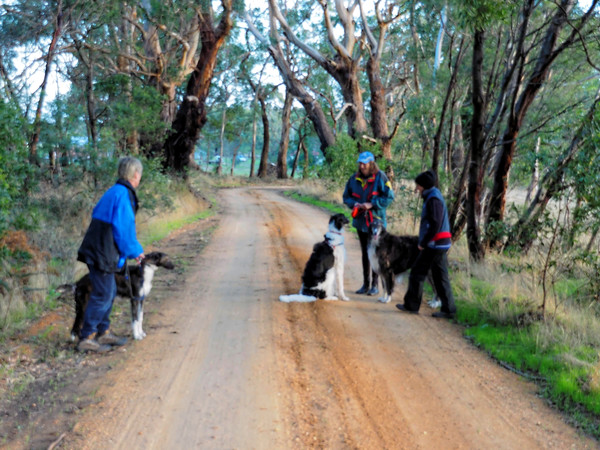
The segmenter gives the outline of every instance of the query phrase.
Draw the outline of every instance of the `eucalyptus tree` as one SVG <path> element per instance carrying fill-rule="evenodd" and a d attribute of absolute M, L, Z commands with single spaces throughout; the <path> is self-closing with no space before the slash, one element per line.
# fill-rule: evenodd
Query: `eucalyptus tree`
<path fill-rule="evenodd" d="M 200 131 L 206 122 L 207 113 L 206 106 L 206 100 L 208 96 L 218 54 L 233 26 L 233 0 L 221 0 L 220 18 L 216 24 L 216 15 L 209 0 L 203 0 L 196 11 L 200 33 L 201 49 L 195 68 L 188 80 L 184 97 L 179 106 L 169 134 L 164 144 L 164 167 L 172 169 L 178 172 L 183 172 L 193 159 L 194 150 Z"/>
<path fill-rule="evenodd" d="M 40 135 L 42 120 L 42 114 L 47 93 L 49 76 L 54 61 L 60 50 L 60 42 L 65 30 L 69 26 L 68 21 L 69 12 L 78 2 L 67 2 L 63 5 L 63 0 L 35 1 L 20 1 L 7 2 L 2 5 L 1 26 L 2 31 L 0 41 L 10 49 L 17 51 L 23 50 L 28 54 L 39 52 L 41 56 L 43 75 L 41 83 L 38 89 L 37 103 L 33 119 L 32 130 L 28 140 L 29 157 L 32 162 L 38 162 L 37 148 Z M 7 88 L 13 99 L 17 100 L 13 84 L 2 63 L 2 70 Z M 29 65 L 35 62 L 26 57 L 25 64 Z M 24 84 L 30 80 L 23 80 Z M 17 56 L 15 52 L 12 56 Z"/>
<path fill-rule="evenodd" d="M 583 42 L 587 26 L 594 14 L 599 0 L 592 0 L 587 10 L 582 15 L 576 6 L 576 0 L 562 0 L 556 6 L 548 21 L 544 25 L 544 34 L 539 46 L 538 54 L 534 57 L 533 64 L 520 57 L 516 67 L 519 76 L 515 81 L 515 86 L 511 100 L 507 124 L 504 131 L 501 143 L 502 144 L 493 178 L 494 179 L 487 218 L 487 228 L 492 227 L 495 223 L 502 222 L 504 217 L 508 179 L 519 136 L 526 116 L 541 89 L 547 81 L 554 63 L 559 56 Z M 493 233 L 487 233 L 489 246 L 494 246 L 498 241 L 498 237 Z"/>
<path fill-rule="evenodd" d="M 289 91 L 302 105 L 312 123 L 319 140 L 322 154 L 327 158 L 327 149 L 335 143 L 335 133 L 322 107 L 306 86 L 303 75 L 298 67 L 295 67 L 289 53 L 284 50 L 284 40 L 276 27 L 270 2 L 270 22 L 268 38 L 263 34 L 248 11 L 244 15 L 244 19 L 252 35 L 266 48 L 279 72 L 286 87 Z"/>
<path fill-rule="evenodd" d="M 563 66 L 556 66 L 557 58 L 567 49 L 585 45 L 585 27 L 595 6 L 593 1 L 586 14 L 574 13 L 572 1 L 557 5 L 529 0 L 522 2 L 501 2 L 494 0 L 468 0 L 454 5 L 449 14 L 452 21 L 452 10 L 460 20 L 457 24 L 472 32 L 471 91 L 470 134 L 467 199 L 467 236 L 471 257 L 477 260 L 483 258 L 486 249 L 498 242 L 507 226 L 504 220 L 504 210 L 510 169 L 517 146 L 525 150 L 536 133 L 546 132 L 548 136 L 561 134 L 551 128 L 557 124 L 557 117 L 569 113 L 572 105 L 583 101 L 578 97 L 576 101 L 564 94 L 564 82 L 580 64 L 571 62 Z M 487 208 L 482 203 L 489 174 L 493 182 Z M 524 119 L 535 103 L 536 120 L 530 123 Z M 555 72 L 555 83 L 547 83 L 551 67 Z M 485 216 L 485 235 L 481 233 L 481 222 Z M 547 94 L 540 97 L 545 88 Z"/>
<path fill-rule="evenodd" d="M 353 138 L 357 138 L 367 131 L 367 125 L 363 102 L 362 88 L 360 82 L 360 65 L 363 55 L 360 49 L 360 41 L 356 34 L 356 22 L 354 16 L 358 3 L 353 0 L 345 3 L 344 0 L 335 0 L 335 6 L 336 18 L 331 18 L 328 0 L 318 0 L 321 11 L 326 34 L 327 48 L 334 51 L 327 53 L 310 44 L 308 37 L 302 38 L 294 29 L 280 9 L 276 0 L 269 0 L 270 9 L 277 22 L 271 26 L 278 26 L 287 39 L 303 52 L 311 58 L 337 81 L 344 101 L 343 109 L 348 123 L 348 132 Z M 336 25 L 340 26 L 343 31 L 341 39 L 337 38 Z M 311 32 L 308 36 L 314 36 L 315 27 L 311 27 Z M 310 6 L 307 15 L 313 10 Z M 302 25 L 301 21 L 296 25 Z"/>
<path fill-rule="evenodd" d="M 585 203 L 598 204 L 595 195 L 589 195 L 589 191 L 597 194 L 598 188 L 596 181 L 600 175 L 600 169 L 597 164 L 598 118 L 600 114 L 600 88 L 593 102 L 580 126 L 563 152 L 557 159 L 556 163 L 546 171 L 532 201 L 520 218 L 514 228 L 514 238 L 509 240 L 509 244 L 517 247 L 524 251 L 528 251 L 537 235 L 543 215 L 546 211 L 550 201 L 571 185 L 577 193 L 577 200 L 585 199 Z M 575 228 L 586 228 L 587 222 L 585 215 L 575 215 L 582 223 Z M 578 206 L 578 210 L 586 210 L 594 215 L 598 214 L 594 207 L 587 209 Z M 598 231 L 598 223 L 591 228 L 594 236 Z M 575 176 L 568 177 L 567 174 L 570 170 Z M 576 205 L 581 205 L 578 200 Z M 571 181 L 565 180 L 571 177 Z"/>

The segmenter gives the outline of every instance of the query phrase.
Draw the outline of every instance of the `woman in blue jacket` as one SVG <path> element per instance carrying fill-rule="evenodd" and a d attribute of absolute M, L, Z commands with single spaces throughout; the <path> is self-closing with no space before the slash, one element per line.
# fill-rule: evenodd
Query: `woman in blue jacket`
<path fill-rule="evenodd" d="M 343 196 L 343 201 L 352 211 L 353 225 L 357 230 L 362 252 L 363 285 L 356 293 L 361 294 L 374 295 L 378 294 L 378 275 L 371 269 L 367 251 L 369 227 L 374 217 L 378 217 L 387 227 L 386 218 L 386 209 L 394 199 L 394 193 L 390 182 L 385 174 L 380 170 L 375 161 L 374 155 L 370 152 L 364 152 L 359 155 L 358 162 L 358 171 L 351 176 L 347 182 Z"/>
<path fill-rule="evenodd" d="M 85 313 L 78 346 L 79 351 L 93 351 L 100 352 L 109 350 L 113 345 L 125 345 L 126 339 L 110 333 L 110 315 L 117 290 L 114 274 L 121 270 L 127 259 L 135 259 L 139 263 L 144 257 L 143 249 L 136 236 L 135 215 L 138 209 L 138 200 L 135 190 L 139 185 L 143 169 L 140 161 L 132 157 L 123 157 L 118 163 L 118 181 L 101 198 L 93 210 L 91 222 L 78 251 L 78 260 L 87 264 L 92 285 L 92 291 Z"/>

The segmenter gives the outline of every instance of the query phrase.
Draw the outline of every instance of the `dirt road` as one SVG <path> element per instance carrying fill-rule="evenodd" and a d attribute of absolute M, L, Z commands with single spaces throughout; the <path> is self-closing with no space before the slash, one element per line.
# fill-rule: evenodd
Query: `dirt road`
<path fill-rule="evenodd" d="M 272 189 L 246 188 L 222 192 L 224 216 L 209 245 L 188 267 L 186 283 L 146 321 L 147 339 L 131 344 L 128 361 L 110 371 L 98 394 L 102 401 L 90 407 L 61 445 L 68 448 L 231 449 L 359 448 L 364 449 L 439 449 L 596 448 L 596 443 L 581 436 L 535 395 L 535 387 L 497 365 L 461 337 L 461 327 L 455 324 L 432 318 L 426 306 L 417 317 L 396 311 L 393 303 L 381 304 L 374 298 L 353 294 L 360 284 L 359 242 L 350 233 L 345 237 L 348 257 L 345 285 L 351 302 L 279 303 L 279 294 L 298 292 L 301 272 L 314 243 L 321 240 L 327 228 L 328 214 L 311 207 L 288 200 Z M 400 299 L 405 287 L 400 285 L 394 299 Z"/>

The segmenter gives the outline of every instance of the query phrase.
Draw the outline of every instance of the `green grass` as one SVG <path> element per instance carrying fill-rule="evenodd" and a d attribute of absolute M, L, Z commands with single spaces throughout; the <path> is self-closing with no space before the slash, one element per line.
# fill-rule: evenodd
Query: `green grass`
<path fill-rule="evenodd" d="M 200 220 L 210 217 L 214 213 L 210 210 L 207 210 L 200 213 L 185 217 L 160 223 L 153 226 L 149 229 L 140 237 L 142 246 L 150 245 L 163 239 L 172 232 L 184 226 L 194 222 Z"/>
<path fill-rule="evenodd" d="M 326 210 L 334 214 L 341 213 L 347 216 L 351 221 L 351 215 L 349 209 L 343 205 L 332 204 L 331 202 L 325 201 L 318 198 L 314 196 L 302 194 L 292 191 L 286 191 L 285 195 L 298 201 L 312 205 Z"/>
<path fill-rule="evenodd" d="M 541 393 L 559 409 L 569 415 L 575 423 L 597 439 L 600 438 L 600 369 L 599 349 L 594 346 L 583 342 L 575 345 L 567 344 L 561 339 L 561 329 L 563 325 L 555 319 L 537 320 L 525 325 L 499 323 L 496 315 L 490 313 L 485 299 L 478 299 L 483 301 L 457 302 L 458 310 L 457 321 L 466 327 L 464 333 L 475 345 L 481 348 L 505 366 L 537 383 Z M 551 333 L 551 340 L 542 339 L 547 333 Z"/>

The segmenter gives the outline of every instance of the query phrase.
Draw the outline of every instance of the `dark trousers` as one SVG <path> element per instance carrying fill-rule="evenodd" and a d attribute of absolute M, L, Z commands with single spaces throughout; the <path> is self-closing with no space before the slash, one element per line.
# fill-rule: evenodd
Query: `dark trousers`
<path fill-rule="evenodd" d="M 378 287 L 378 276 L 375 272 L 371 270 L 370 262 L 368 256 L 368 249 L 369 233 L 358 230 L 357 231 L 360 243 L 362 257 L 363 279 L 363 285 L 367 288 L 374 288 Z"/>
<path fill-rule="evenodd" d="M 92 291 L 85 311 L 83 325 L 80 334 L 80 339 L 84 339 L 95 333 L 101 334 L 108 330 L 110 326 L 110 322 L 109 318 L 117 291 L 114 273 L 109 273 L 98 270 L 91 266 L 88 266 L 90 279 L 92 284 Z"/>
<path fill-rule="evenodd" d="M 447 313 L 456 313 L 456 308 L 448 274 L 447 263 L 447 250 L 439 250 L 428 248 L 424 248 L 419 254 L 410 272 L 408 288 L 404 298 L 404 304 L 406 308 L 412 311 L 418 311 L 422 302 L 423 288 L 424 283 L 430 269 L 437 294 L 440 299 L 442 304 L 441 311 Z"/>

